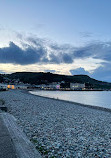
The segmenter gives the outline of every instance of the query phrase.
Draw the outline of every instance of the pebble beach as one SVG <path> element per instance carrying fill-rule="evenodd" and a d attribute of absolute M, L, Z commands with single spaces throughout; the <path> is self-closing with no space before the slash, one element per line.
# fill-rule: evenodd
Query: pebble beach
<path fill-rule="evenodd" d="M 0 92 L 0 99 L 3 99 L 5 101 L 5 105 L 8 109 L 8 112 L 15 117 L 18 124 L 30 140 L 35 146 L 35 147 L 41 154 L 43 158 L 111 158 L 111 112 L 91 108 L 77 105 L 76 103 L 72 103 L 58 100 L 51 99 L 33 95 L 25 91 L 17 90 L 12 90 L 8 91 Z"/>

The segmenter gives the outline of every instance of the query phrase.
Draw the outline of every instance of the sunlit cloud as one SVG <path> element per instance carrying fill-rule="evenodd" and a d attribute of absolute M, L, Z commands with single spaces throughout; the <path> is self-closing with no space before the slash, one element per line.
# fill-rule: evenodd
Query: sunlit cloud
<path fill-rule="evenodd" d="M 111 55 L 111 42 L 100 42 L 92 43 L 85 45 L 81 47 L 75 47 L 68 44 L 66 45 L 60 45 L 56 43 L 49 41 L 46 39 L 42 39 L 34 36 L 30 37 L 14 33 L 16 34 L 15 39 L 19 39 L 12 42 L 9 42 L 7 46 L 2 46 L 0 49 L 0 68 L 1 72 L 9 73 L 26 71 L 37 72 L 45 72 L 49 71 L 55 73 L 69 75 L 75 74 L 73 73 L 77 72 L 77 74 L 82 73 L 92 75 L 97 71 L 95 70 L 99 70 L 99 73 L 102 73 L 102 67 L 104 67 L 104 72 L 107 67 L 107 65 L 110 65 Z"/>

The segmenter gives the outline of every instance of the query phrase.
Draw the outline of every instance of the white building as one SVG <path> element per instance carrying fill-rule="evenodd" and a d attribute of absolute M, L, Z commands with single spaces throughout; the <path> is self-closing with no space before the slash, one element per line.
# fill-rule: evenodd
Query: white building
<path fill-rule="evenodd" d="M 24 85 L 15 85 L 15 89 L 27 89 L 28 86 Z"/>
<path fill-rule="evenodd" d="M 44 89 L 53 89 L 51 90 L 56 89 L 60 89 L 60 83 L 54 82 L 49 84 L 45 85 L 47 84 L 36 85 L 37 88 Z"/>
<path fill-rule="evenodd" d="M 77 83 L 70 83 L 70 89 L 73 90 L 83 90 L 81 89 L 85 88 L 85 84 Z"/>
<path fill-rule="evenodd" d="M 8 84 L 4 84 L 0 83 L 0 89 L 8 90 L 7 85 Z"/>

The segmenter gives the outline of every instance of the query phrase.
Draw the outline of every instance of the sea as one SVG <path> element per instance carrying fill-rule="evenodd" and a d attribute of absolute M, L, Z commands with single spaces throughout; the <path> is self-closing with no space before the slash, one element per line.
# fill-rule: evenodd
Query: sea
<path fill-rule="evenodd" d="M 89 105 L 102 107 L 106 108 L 111 109 L 111 91 L 50 91 L 38 90 L 36 91 L 30 91 L 31 94 L 42 96 L 50 98 L 58 99 L 63 100 L 74 102 L 85 104 Z"/>

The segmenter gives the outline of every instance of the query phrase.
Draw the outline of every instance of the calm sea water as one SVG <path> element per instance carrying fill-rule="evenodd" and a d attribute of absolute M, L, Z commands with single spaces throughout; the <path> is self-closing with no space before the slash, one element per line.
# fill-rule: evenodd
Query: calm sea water
<path fill-rule="evenodd" d="M 86 104 L 90 105 L 103 107 L 108 108 L 110 108 L 111 110 L 111 91 L 44 91 L 40 90 L 38 91 L 30 91 L 30 93 L 36 95 L 43 96 L 51 98 L 59 99 L 64 100 L 75 102 Z"/>

